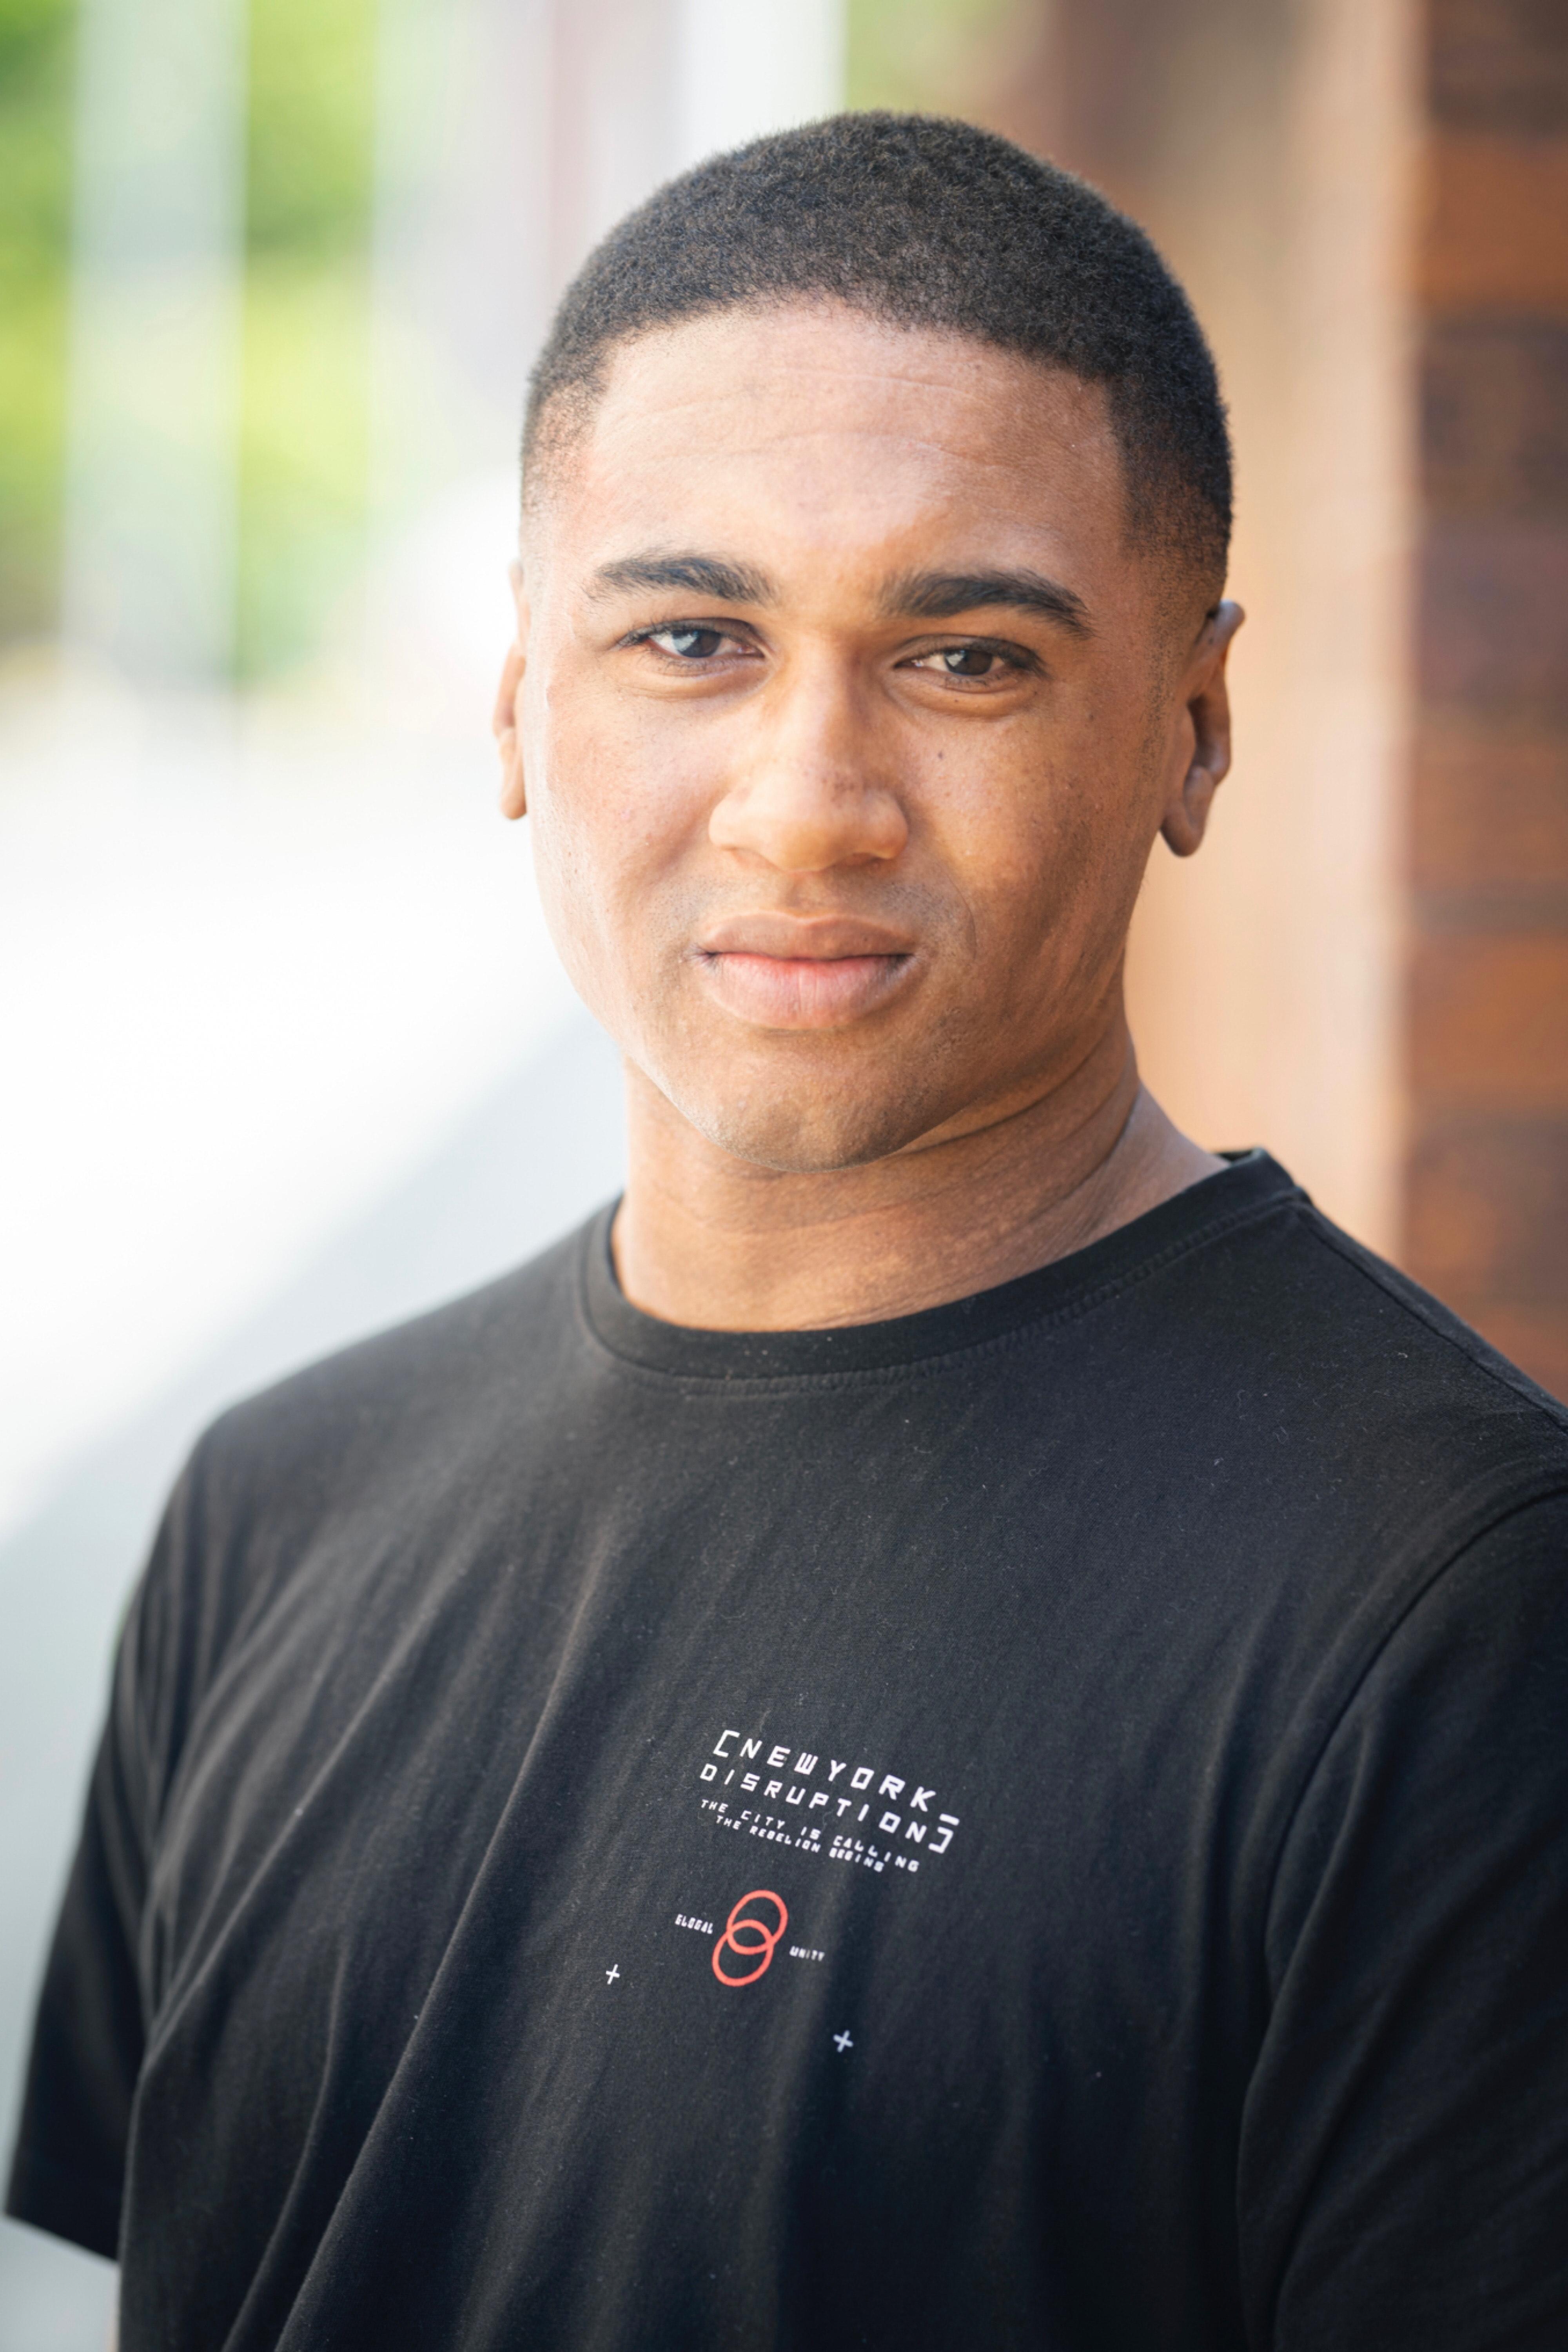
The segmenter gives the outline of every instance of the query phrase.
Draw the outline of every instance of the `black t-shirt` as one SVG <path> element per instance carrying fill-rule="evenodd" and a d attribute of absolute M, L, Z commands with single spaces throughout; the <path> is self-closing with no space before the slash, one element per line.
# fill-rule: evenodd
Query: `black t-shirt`
<path fill-rule="evenodd" d="M 1270 1160 L 1254 1154 L 1079 1254 L 973 1299 L 869 1328 L 760 1336 L 691 1332 L 643 1317 L 616 1289 L 605 1220 L 480 1294 L 296 1377 L 218 1423 L 182 1478 L 127 1625 L 84 1831 L 43 1993 L 10 2210 L 121 2259 L 125 2352 L 495 2352 L 1055 2347 L 1057 2352 L 1464 2352 L 1568 2346 L 1568 1417 L 1431 1301 L 1329 1225 Z"/>

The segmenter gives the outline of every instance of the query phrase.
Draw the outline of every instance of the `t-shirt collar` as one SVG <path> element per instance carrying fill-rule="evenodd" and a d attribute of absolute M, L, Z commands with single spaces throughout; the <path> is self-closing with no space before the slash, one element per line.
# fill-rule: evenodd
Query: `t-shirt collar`
<path fill-rule="evenodd" d="M 894 1370 L 955 1355 L 1080 1308 L 1096 1294 L 1116 1290 L 1163 1263 L 1289 1201 L 1306 1199 L 1285 1170 L 1262 1150 L 1225 1155 L 1230 1164 L 1088 1246 L 994 1287 L 905 1317 L 832 1328 L 752 1332 L 693 1328 L 658 1319 L 632 1305 L 618 1286 L 610 1249 L 610 1233 L 618 1202 L 610 1203 L 584 1232 L 582 1300 L 590 1332 L 612 1354 L 651 1373 L 723 1382 L 787 1380 Z"/>

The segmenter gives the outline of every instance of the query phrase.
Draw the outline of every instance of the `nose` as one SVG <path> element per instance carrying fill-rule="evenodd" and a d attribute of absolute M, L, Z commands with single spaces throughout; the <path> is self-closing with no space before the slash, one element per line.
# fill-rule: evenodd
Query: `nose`
<path fill-rule="evenodd" d="M 898 857 L 908 838 L 909 825 L 899 797 L 886 781 L 865 714 L 858 709 L 853 679 L 825 661 L 800 667 L 750 706 L 751 729 L 737 748 L 731 774 L 710 815 L 709 833 L 713 845 L 784 872 L 803 874 L 889 861 Z"/>

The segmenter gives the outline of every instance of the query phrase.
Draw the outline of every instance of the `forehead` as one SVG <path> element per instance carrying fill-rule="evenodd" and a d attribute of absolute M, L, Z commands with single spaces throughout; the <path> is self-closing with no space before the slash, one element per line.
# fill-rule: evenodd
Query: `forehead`
<path fill-rule="evenodd" d="M 553 458 L 548 500 L 552 539 L 595 562 L 622 539 L 647 545 L 674 534 L 684 546 L 716 534 L 734 551 L 751 551 L 762 537 L 841 562 L 859 544 L 889 555 L 940 534 L 947 553 L 1059 564 L 1069 543 L 1082 562 L 1120 550 L 1124 537 L 1121 467 L 1101 388 L 965 337 L 892 326 L 837 304 L 719 313 L 638 337 L 614 353 L 593 416 Z"/>

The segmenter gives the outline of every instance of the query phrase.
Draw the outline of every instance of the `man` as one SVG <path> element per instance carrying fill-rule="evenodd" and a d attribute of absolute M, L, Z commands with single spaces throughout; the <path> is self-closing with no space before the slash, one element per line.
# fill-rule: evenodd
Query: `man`
<path fill-rule="evenodd" d="M 1153 836 L 1194 851 L 1226 765 L 1227 445 L 1211 362 L 1184 299 L 1142 235 L 1075 182 L 966 126 L 886 116 L 834 121 L 708 163 L 620 227 L 570 290 L 534 382 L 516 638 L 497 710 L 508 813 L 531 811 L 542 891 L 563 959 L 627 1059 L 631 1148 L 625 1201 L 518 1275 L 243 1405 L 205 1436 L 179 1486 L 133 1610 L 39 2019 L 11 2210 L 121 2259 L 123 2343 L 134 2352 L 320 2347 L 1548 2347 L 1568 2343 L 1568 2045 L 1564 2042 L 1568 1438 L 1563 1413 L 1438 1307 L 1331 1227 L 1263 1154 L 1221 1160 L 1177 1133 L 1139 1086 L 1121 1002 L 1124 933 Z"/>

